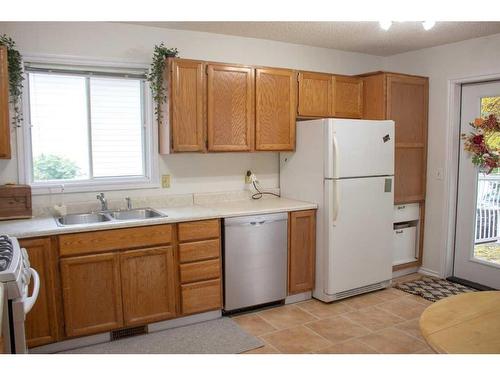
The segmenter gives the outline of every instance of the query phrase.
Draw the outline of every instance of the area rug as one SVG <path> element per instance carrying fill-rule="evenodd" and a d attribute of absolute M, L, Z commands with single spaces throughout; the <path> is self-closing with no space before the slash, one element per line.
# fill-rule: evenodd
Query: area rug
<path fill-rule="evenodd" d="M 264 346 L 260 340 L 244 331 L 232 320 L 226 317 L 214 320 L 142 335 L 61 352 L 58 354 L 236 354 Z"/>
<path fill-rule="evenodd" d="M 425 276 L 420 279 L 398 283 L 394 286 L 395 288 L 408 293 L 419 296 L 432 302 L 435 302 L 441 299 L 457 294 L 471 292 L 475 292 L 476 290 L 465 286 L 442 279 Z"/>

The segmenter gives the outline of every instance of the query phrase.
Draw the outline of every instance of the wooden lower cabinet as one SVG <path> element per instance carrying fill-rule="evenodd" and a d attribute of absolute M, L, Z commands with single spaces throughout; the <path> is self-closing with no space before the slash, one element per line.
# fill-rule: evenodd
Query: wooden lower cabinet
<path fill-rule="evenodd" d="M 82 256 L 68 258 L 60 260 L 60 268 L 61 272 L 66 335 L 70 337 L 79 336 L 117 329 L 123 326 L 122 299 L 120 273 L 120 257 L 118 253 L 105 253 L 103 254 Z"/>
<path fill-rule="evenodd" d="M 177 296 L 176 289 L 176 275 L 174 249 L 170 246 L 150 249 L 126 251 L 120 254 L 121 278 L 124 322 L 125 326 L 143 324 L 151 322 L 173 318 L 177 315 L 176 307 Z"/>
<path fill-rule="evenodd" d="M 288 272 L 288 295 L 291 295 L 312 290 L 314 288 L 315 270 L 316 225 L 316 210 L 308 210 L 304 211 L 297 211 L 289 213 L 289 227 Z"/>
<path fill-rule="evenodd" d="M 182 311 L 183 315 L 186 315 L 221 309 L 222 307 L 222 298 L 221 279 L 216 279 L 214 280 L 203 281 L 187 284 L 183 284 L 181 287 L 182 303 Z"/>
<path fill-rule="evenodd" d="M 56 249 L 52 245 L 52 241 L 50 237 L 26 239 L 19 239 L 20 246 L 26 249 L 28 253 L 31 267 L 35 269 L 40 277 L 40 288 L 37 300 L 31 311 L 27 314 L 25 323 L 27 346 L 32 347 L 48 344 L 57 341 L 59 337 L 59 317 L 57 300 L 59 300 L 57 283 L 56 282 L 57 267 L 55 254 Z M 31 295 L 33 286 L 33 282 L 30 283 L 29 294 Z"/>

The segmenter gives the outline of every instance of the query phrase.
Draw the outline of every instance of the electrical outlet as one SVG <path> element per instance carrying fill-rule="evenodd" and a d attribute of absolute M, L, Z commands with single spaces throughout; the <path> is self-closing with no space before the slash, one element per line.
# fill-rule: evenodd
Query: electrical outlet
<path fill-rule="evenodd" d="M 162 175 L 161 184 L 162 182 L 162 188 L 170 188 L 170 175 Z"/>
<path fill-rule="evenodd" d="M 252 182 L 251 178 L 252 172 L 249 170 L 248 170 L 245 175 L 245 184 L 250 184 Z"/>

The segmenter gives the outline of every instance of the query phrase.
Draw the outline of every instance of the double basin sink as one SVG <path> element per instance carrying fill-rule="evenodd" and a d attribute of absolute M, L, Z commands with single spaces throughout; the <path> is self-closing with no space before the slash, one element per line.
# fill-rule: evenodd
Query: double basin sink
<path fill-rule="evenodd" d="M 69 214 L 55 218 L 58 226 L 65 226 L 87 224 L 99 223 L 130 220 L 144 220 L 158 218 L 167 216 L 151 208 L 142 208 L 140 209 L 134 209 L 98 212 L 74 214 Z"/>

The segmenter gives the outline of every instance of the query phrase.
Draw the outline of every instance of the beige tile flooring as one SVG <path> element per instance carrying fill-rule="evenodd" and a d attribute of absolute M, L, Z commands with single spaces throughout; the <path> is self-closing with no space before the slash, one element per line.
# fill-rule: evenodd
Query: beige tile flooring
<path fill-rule="evenodd" d="M 266 344 L 262 347 L 246 353 L 252 354 L 277 353 L 353 353 L 407 353 L 433 353 L 420 334 L 418 320 L 424 309 L 431 303 L 422 298 L 405 293 L 393 288 L 374 292 L 328 304 L 313 299 L 306 301 L 235 316 L 232 317 L 243 329 L 258 337 Z M 421 277 L 413 274 L 396 280 L 399 281 Z"/>

